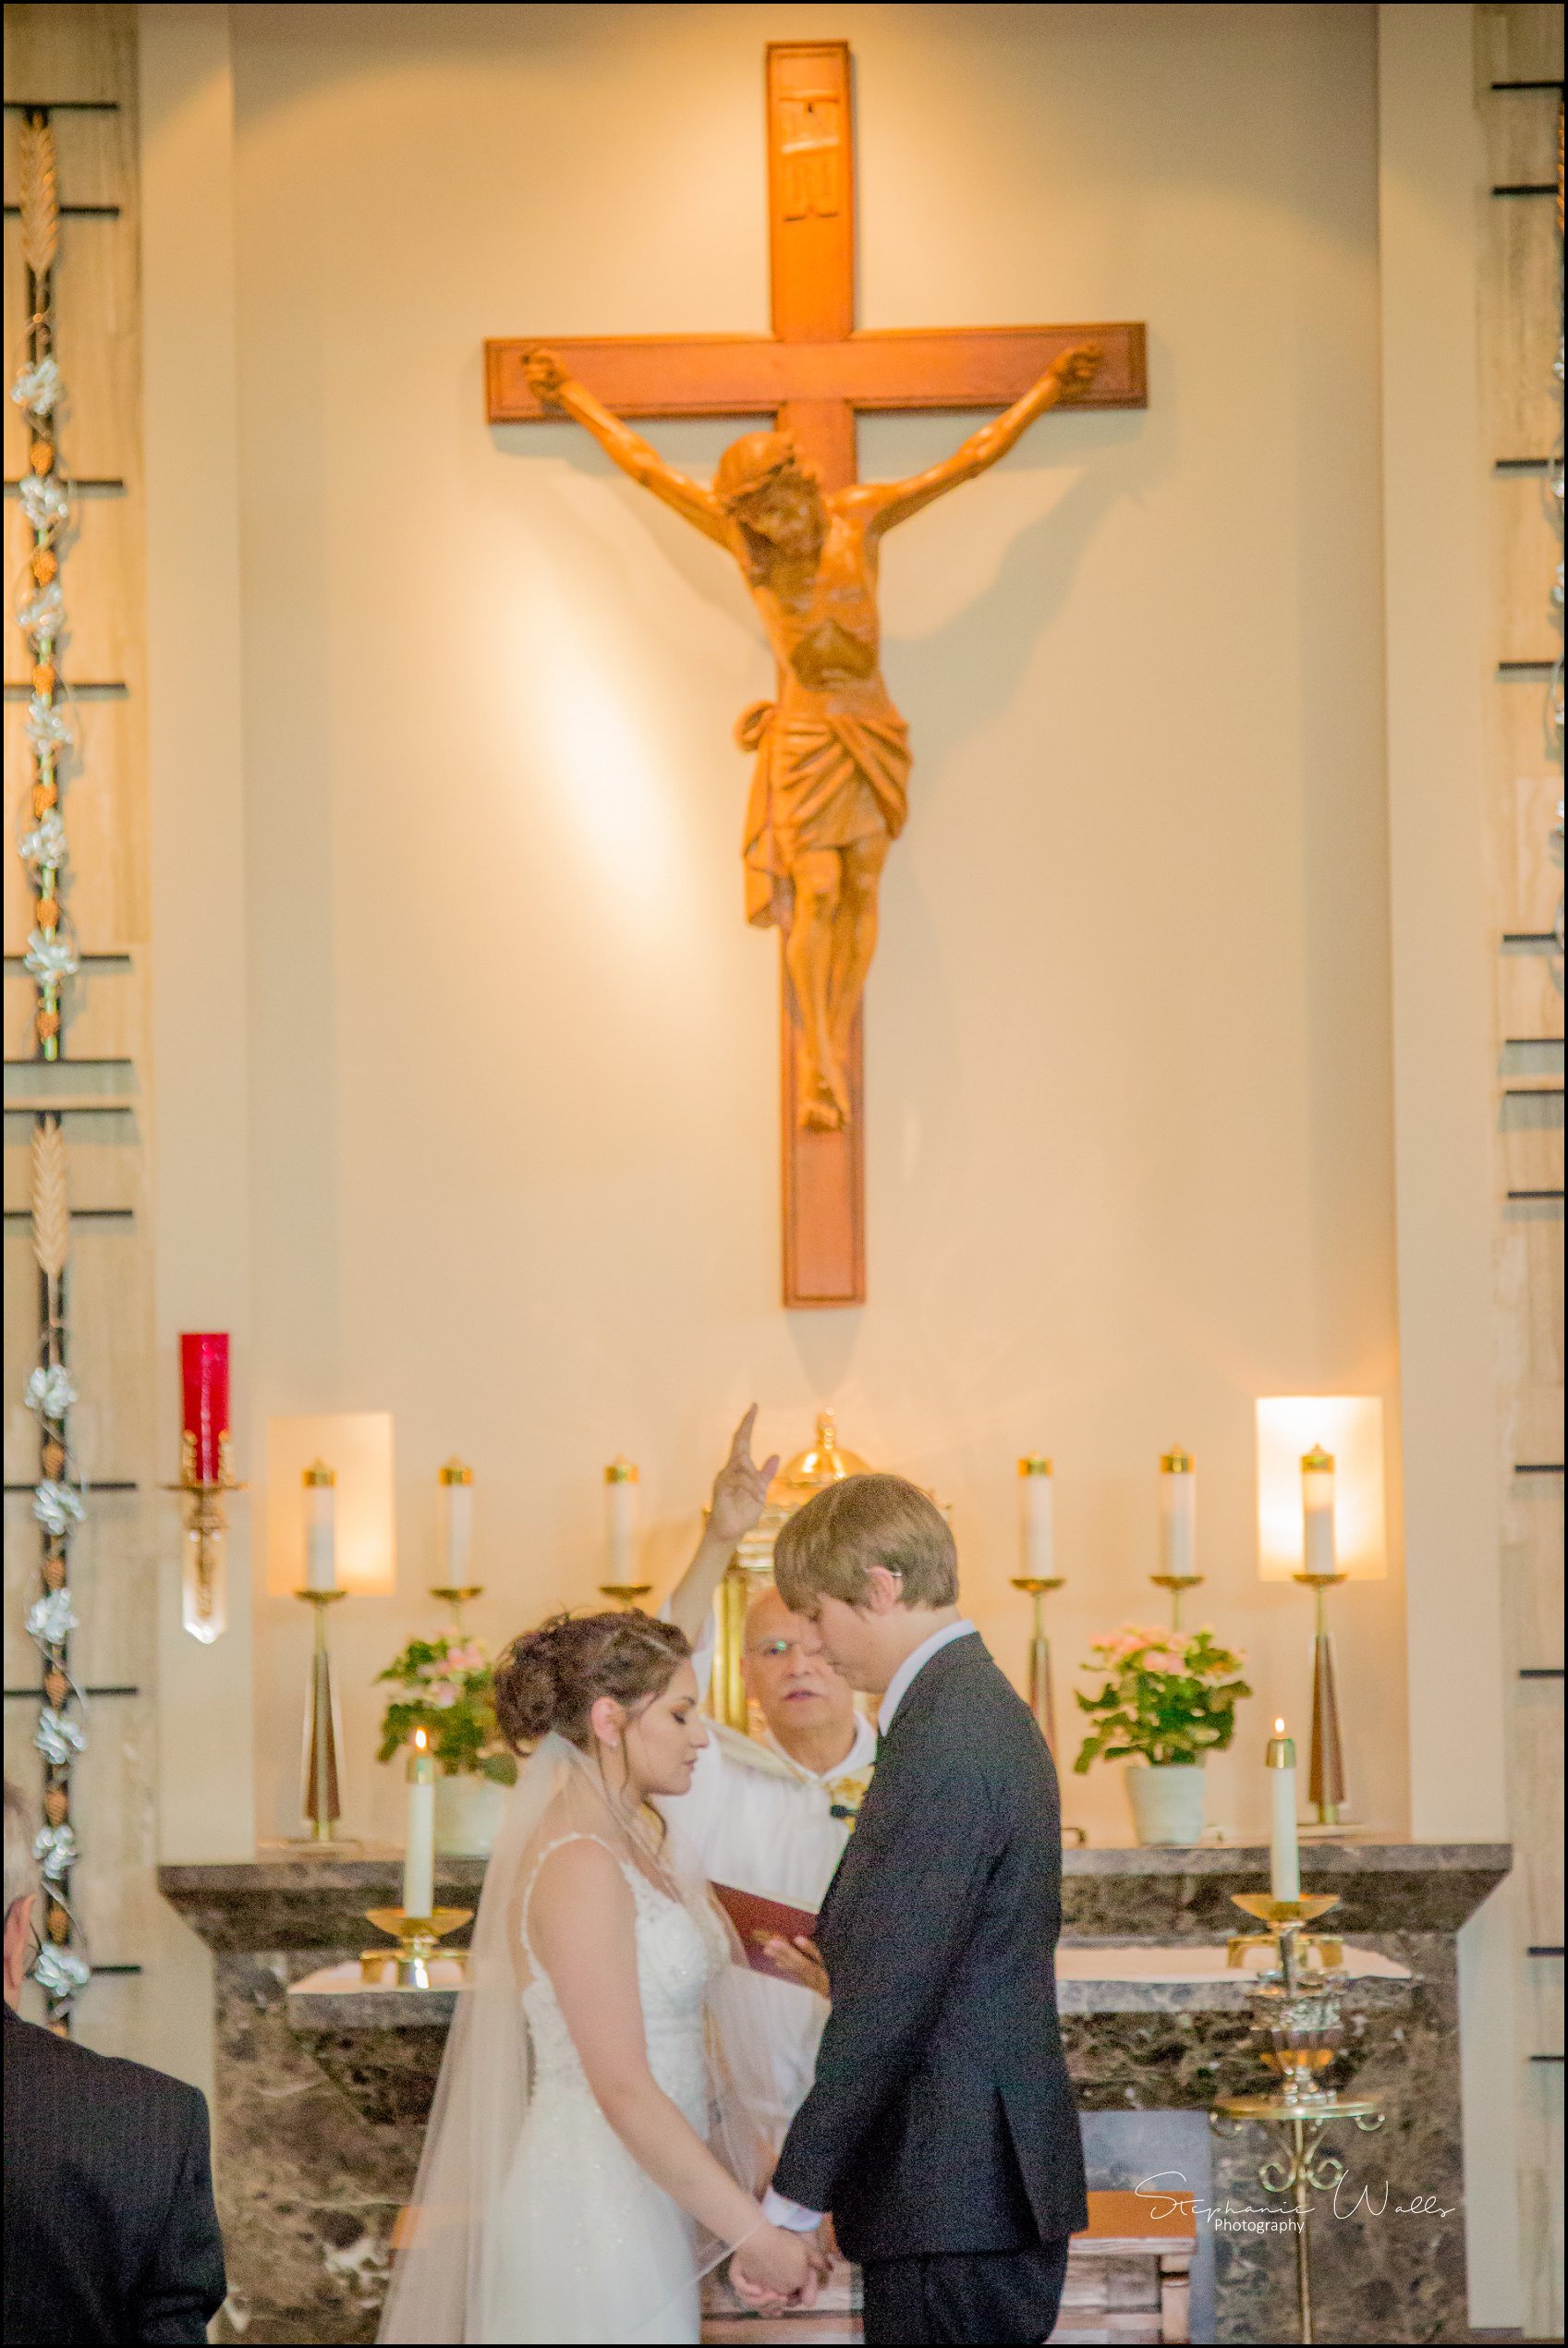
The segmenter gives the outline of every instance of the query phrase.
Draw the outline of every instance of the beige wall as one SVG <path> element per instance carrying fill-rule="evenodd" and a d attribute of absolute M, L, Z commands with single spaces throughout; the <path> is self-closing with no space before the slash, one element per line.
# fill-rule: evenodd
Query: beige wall
<path fill-rule="evenodd" d="M 758 1395 L 767 1441 L 793 1449 L 829 1399 L 850 1442 L 953 1502 L 971 1607 L 1005 1661 L 1019 1664 L 1026 1621 L 1013 1571 L 1015 1453 L 1046 1445 L 1059 1460 L 1062 1677 L 1092 1633 L 1153 1609 L 1154 1461 L 1175 1440 L 1199 1457 L 1206 1613 L 1249 1649 L 1257 1689 L 1237 1755 L 1216 1765 L 1213 1815 L 1232 1831 L 1258 1830 L 1265 1715 L 1307 1715 L 1306 1620 L 1296 1595 L 1255 1579 L 1252 1400 L 1262 1392 L 1395 1392 L 1387 882 L 1383 819 L 1374 23 L 1366 8 L 739 8 L 235 10 L 247 906 L 252 1308 L 245 1466 L 258 1477 L 268 1413 L 388 1407 L 398 1427 L 400 1591 L 339 1614 L 351 1824 L 395 1831 L 398 1790 L 370 1760 L 373 1669 L 432 1609 L 434 1467 L 456 1446 L 476 1464 L 487 1635 L 590 1595 L 600 1569 L 600 1465 L 619 1449 L 642 1462 L 653 1568 L 674 1567 L 731 1417 Z M 618 480 L 568 427 L 490 432 L 481 419 L 480 345 L 487 333 L 760 328 L 766 322 L 760 43 L 808 31 L 850 36 L 858 64 L 863 323 L 1144 316 L 1151 330 L 1149 413 L 1054 420 L 993 476 L 901 534 L 885 560 L 886 669 L 915 735 L 913 819 L 890 866 L 869 1014 L 870 1302 L 862 1312 L 785 1316 L 777 1304 L 773 944 L 743 927 L 735 849 L 747 776 L 729 725 L 771 678 L 750 609 L 719 555 Z M 1407 1817 L 1398 1539 L 1391 1580 L 1343 1594 L 1344 1690 L 1358 1814 L 1392 1829 Z M 292 1831 L 306 1624 L 281 1599 L 257 1601 L 257 1788 L 261 1832 Z M 904 419 L 862 427 L 863 468 L 894 473 L 953 444 L 962 420 Z M 1126 1835 L 1121 1786 L 1100 1770 L 1071 1800 L 1096 1835 Z M 661 429 L 662 446 L 701 471 L 729 433 L 702 423 Z"/>

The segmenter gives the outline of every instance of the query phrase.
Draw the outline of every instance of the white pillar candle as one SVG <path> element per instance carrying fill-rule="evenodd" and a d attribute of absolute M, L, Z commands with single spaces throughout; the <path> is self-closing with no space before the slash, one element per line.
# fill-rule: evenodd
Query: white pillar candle
<path fill-rule="evenodd" d="M 1041 1580 L 1054 1578 L 1053 1490 L 1051 1460 L 1039 1454 L 1019 1458 L 1022 1574 L 1025 1578 Z"/>
<path fill-rule="evenodd" d="M 406 1916 L 429 1917 L 433 1909 L 435 1761 L 423 1729 L 414 1731 L 407 1767 L 407 1814 L 402 1904 Z"/>
<path fill-rule="evenodd" d="M 1319 1445 L 1301 1459 L 1304 1519 L 1304 1570 L 1309 1575 L 1331 1576 L 1338 1573 L 1335 1520 L 1335 1466 L 1333 1457 Z"/>
<path fill-rule="evenodd" d="M 439 1472 L 441 1494 L 440 1540 L 442 1586 L 450 1588 L 468 1588 L 472 1537 L 472 1470 L 454 1456 Z"/>
<path fill-rule="evenodd" d="M 637 1466 L 621 1456 L 604 1468 L 609 1559 L 608 1584 L 626 1588 L 637 1584 L 637 1490 L 638 1472 Z"/>
<path fill-rule="evenodd" d="M 1270 1842 L 1270 1894 L 1275 1901 L 1295 1901 L 1300 1899 L 1299 1847 L 1296 1811 L 1295 1741 L 1285 1735 L 1283 1719 L 1276 1719 L 1274 1734 L 1268 1744 L 1266 1760 L 1270 1790 L 1271 1822 Z"/>
<path fill-rule="evenodd" d="M 1196 1575 L 1196 1475 L 1192 1456 L 1177 1449 L 1164 1455 L 1161 1463 L 1160 1493 L 1161 1573 L 1183 1579 Z"/>
<path fill-rule="evenodd" d="M 334 1472 L 319 1459 L 303 1472 L 302 1481 L 305 1492 L 306 1550 L 306 1587 L 312 1591 L 329 1591 L 336 1588 L 334 1541 Z"/>

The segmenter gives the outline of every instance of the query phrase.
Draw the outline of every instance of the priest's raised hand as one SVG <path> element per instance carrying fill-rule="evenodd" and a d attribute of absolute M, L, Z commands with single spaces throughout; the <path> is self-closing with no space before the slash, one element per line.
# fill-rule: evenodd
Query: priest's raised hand
<path fill-rule="evenodd" d="M 695 1648 L 700 1642 L 717 1586 L 736 1546 L 759 1523 L 766 1504 L 769 1485 L 779 1466 L 779 1456 L 773 1454 L 759 1466 L 753 1458 L 751 1446 L 759 1405 L 752 1404 L 735 1430 L 727 1456 L 716 1475 L 701 1539 L 688 1567 L 671 1596 L 665 1613 L 685 1632 Z"/>

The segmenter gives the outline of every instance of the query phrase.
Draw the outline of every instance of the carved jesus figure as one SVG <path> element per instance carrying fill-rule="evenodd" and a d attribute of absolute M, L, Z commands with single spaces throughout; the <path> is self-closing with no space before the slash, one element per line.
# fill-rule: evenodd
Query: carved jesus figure
<path fill-rule="evenodd" d="M 723 451 L 711 490 L 678 472 L 540 347 L 526 365 L 531 390 L 588 430 L 617 465 L 735 558 L 779 662 L 779 696 L 742 713 L 736 738 L 756 759 L 744 839 L 748 919 L 779 926 L 801 1020 L 800 1123 L 831 1131 L 849 1122 L 846 1052 L 876 943 L 879 882 L 889 846 L 905 823 L 911 758 L 906 729 L 881 675 L 877 578 L 881 536 L 943 493 L 997 463 L 1039 414 L 1088 389 L 1101 359 L 1094 345 L 1068 350 L 1013 407 L 971 436 L 947 459 L 903 481 L 855 484 L 829 493 L 785 433 L 749 432 Z"/>

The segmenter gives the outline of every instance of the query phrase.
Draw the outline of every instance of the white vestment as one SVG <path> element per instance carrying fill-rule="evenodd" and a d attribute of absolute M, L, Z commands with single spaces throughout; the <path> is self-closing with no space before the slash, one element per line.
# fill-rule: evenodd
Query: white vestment
<path fill-rule="evenodd" d="M 851 1819 L 833 1816 L 833 1807 L 857 1809 L 875 1759 L 877 1738 L 872 1726 L 857 1713 L 855 1741 L 843 1761 L 820 1777 L 793 1761 L 772 1737 L 755 1739 L 709 1721 L 710 1745 L 698 1756 L 690 1792 L 662 1804 L 673 1831 L 709 1880 L 817 1912 L 851 1831 Z M 765 2122 L 777 2145 L 812 2083 L 817 2050 L 829 2011 L 826 2001 L 800 1985 L 751 1973 L 743 1989 L 772 2060 L 776 2100 Z M 705 1640 L 696 1658 L 699 1684 L 711 1651 Z"/>

